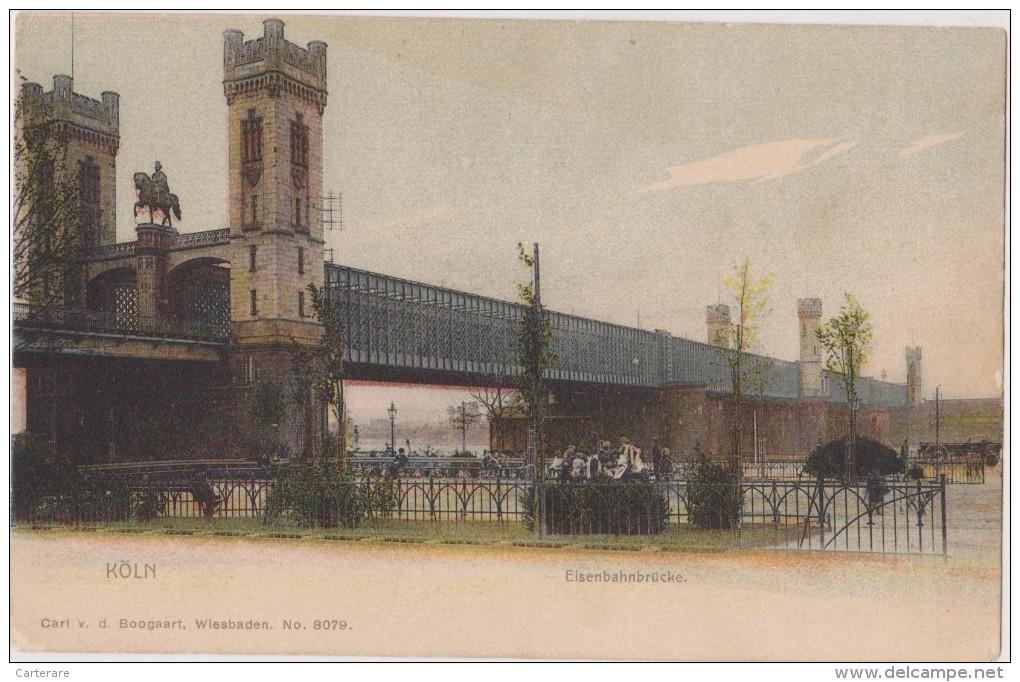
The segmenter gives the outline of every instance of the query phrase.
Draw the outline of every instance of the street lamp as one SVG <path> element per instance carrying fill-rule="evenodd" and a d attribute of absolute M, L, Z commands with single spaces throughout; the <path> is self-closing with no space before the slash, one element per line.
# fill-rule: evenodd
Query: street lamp
<path fill-rule="evenodd" d="M 850 405 L 850 412 L 848 428 L 848 441 L 847 445 L 845 466 L 846 472 L 846 480 L 852 485 L 856 485 L 858 481 L 857 476 L 857 416 L 859 408 L 860 399 L 854 394 L 849 401 Z"/>
<path fill-rule="evenodd" d="M 391 405 L 387 411 L 391 422 L 391 433 L 390 444 L 391 454 L 395 452 L 395 420 L 397 412 L 397 409 L 391 400 Z"/>

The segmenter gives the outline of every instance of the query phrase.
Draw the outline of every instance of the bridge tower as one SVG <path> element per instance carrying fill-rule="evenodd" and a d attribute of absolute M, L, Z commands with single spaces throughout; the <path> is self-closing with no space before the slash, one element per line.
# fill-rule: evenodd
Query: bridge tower
<path fill-rule="evenodd" d="M 228 104 L 231 294 L 231 363 L 235 374 L 250 384 L 256 377 L 284 385 L 291 373 L 293 343 L 314 344 L 323 334 L 311 308 L 307 285 L 323 283 L 323 232 L 318 203 L 322 195 L 322 118 L 327 101 L 326 43 L 312 40 L 305 48 L 285 40 L 282 20 L 266 19 L 262 36 L 246 42 L 241 30 L 224 31 L 224 93 Z M 309 442 L 295 428 L 307 435 L 309 427 L 288 424 L 287 440 L 307 451 Z"/>
<path fill-rule="evenodd" d="M 24 115 L 20 124 L 33 126 L 41 135 L 46 144 L 52 145 L 55 170 L 76 184 L 84 231 L 79 237 L 82 248 L 116 243 L 116 157 L 119 146 L 119 93 L 104 91 L 98 101 L 73 91 L 73 79 L 66 75 L 54 75 L 52 91 L 45 92 L 39 83 L 27 82 L 22 85 L 21 95 Z M 61 304 L 70 307 L 83 307 L 81 273 L 65 273 L 54 291 L 34 295 L 53 303 L 55 295 Z"/>
<path fill-rule="evenodd" d="M 907 405 L 912 406 L 916 405 L 920 396 L 923 395 L 922 390 L 922 379 L 921 364 L 922 356 L 921 347 L 907 347 L 905 350 L 905 355 L 907 366 Z"/>
<path fill-rule="evenodd" d="M 822 307 L 821 299 L 816 298 L 798 299 L 797 305 L 800 328 L 800 394 L 802 398 L 809 398 L 820 397 L 822 392 L 822 353 L 818 342 L 817 333 L 821 325 Z"/>
<path fill-rule="evenodd" d="M 707 344 L 715 346 L 727 346 L 726 335 L 731 323 L 730 307 L 725 304 L 707 305 L 706 312 Z"/>

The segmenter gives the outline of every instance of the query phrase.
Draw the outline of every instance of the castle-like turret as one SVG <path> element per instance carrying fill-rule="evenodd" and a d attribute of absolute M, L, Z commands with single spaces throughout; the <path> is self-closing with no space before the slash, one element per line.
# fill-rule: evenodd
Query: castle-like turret
<path fill-rule="evenodd" d="M 224 92 L 228 106 L 231 284 L 231 332 L 230 361 L 235 374 L 249 383 L 257 379 L 285 387 L 292 383 L 294 343 L 309 345 L 318 343 L 324 332 L 309 301 L 308 285 L 323 286 L 323 227 L 320 216 L 323 180 L 323 141 L 322 118 L 327 100 L 327 44 L 315 40 L 302 47 L 285 40 L 284 21 L 265 19 L 263 36 L 246 41 L 241 30 L 226 30 L 223 35 Z M 287 415 L 281 435 L 294 452 L 311 454 L 318 409 L 310 404 Z"/>
<path fill-rule="evenodd" d="M 815 297 L 797 300 L 797 308 L 800 327 L 800 397 L 809 398 L 821 396 L 822 356 L 817 336 L 818 331 L 821 325 L 822 307 L 822 300 Z"/>
<path fill-rule="evenodd" d="M 706 314 L 707 344 L 718 346 L 726 346 L 726 336 L 731 325 L 730 308 L 725 304 L 707 305 Z"/>
<path fill-rule="evenodd" d="M 73 175 L 81 194 L 80 199 L 84 214 L 85 233 L 82 237 L 83 246 L 93 246 L 116 243 L 116 157 L 119 147 L 119 95 L 115 92 L 103 92 L 99 101 L 74 92 L 72 77 L 65 75 L 54 75 L 53 89 L 46 93 L 38 83 L 27 82 L 22 85 L 23 113 L 32 119 L 31 123 L 67 152 L 61 159 L 62 171 Z"/>
<path fill-rule="evenodd" d="M 290 345 L 292 339 L 311 343 L 322 334 L 306 297 L 308 284 L 323 285 L 323 228 L 319 217 L 322 188 L 322 117 L 326 103 L 326 43 L 312 40 L 305 49 L 284 39 L 284 21 L 265 19 L 263 36 L 245 42 L 242 31 L 224 30 L 224 92 L 228 105 L 231 262 L 231 312 L 234 344 L 264 347 L 273 344 Z"/>

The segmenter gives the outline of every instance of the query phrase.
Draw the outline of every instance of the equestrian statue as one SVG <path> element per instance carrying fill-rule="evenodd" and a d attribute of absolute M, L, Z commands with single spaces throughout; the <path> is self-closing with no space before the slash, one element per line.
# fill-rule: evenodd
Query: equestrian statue
<path fill-rule="evenodd" d="M 170 193 L 166 176 L 162 171 L 161 163 L 157 160 L 155 164 L 155 171 L 151 177 L 145 172 L 134 173 L 134 177 L 137 200 L 134 209 L 136 217 L 147 208 L 149 212 L 150 222 L 154 223 L 157 217 L 161 218 L 161 225 L 172 227 L 171 209 L 177 220 L 181 220 L 181 211 L 177 195 Z"/>

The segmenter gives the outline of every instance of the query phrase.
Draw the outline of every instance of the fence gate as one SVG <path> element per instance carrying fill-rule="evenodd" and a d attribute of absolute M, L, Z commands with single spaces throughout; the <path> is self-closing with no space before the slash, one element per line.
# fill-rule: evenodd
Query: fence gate
<path fill-rule="evenodd" d="M 809 512 L 801 522 L 796 548 L 870 553 L 937 554 L 945 555 L 947 551 L 945 480 L 943 475 L 937 482 L 917 482 L 888 483 L 876 480 L 857 486 L 849 486 L 817 480 L 809 504 Z"/>

